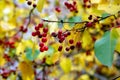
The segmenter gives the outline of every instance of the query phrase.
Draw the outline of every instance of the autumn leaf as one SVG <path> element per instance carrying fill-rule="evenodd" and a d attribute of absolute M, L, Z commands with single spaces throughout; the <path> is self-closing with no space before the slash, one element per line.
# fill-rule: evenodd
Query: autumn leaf
<path fill-rule="evenodd" d="M 82 42 L 82 47 L 86 49 L 88 49 L 92 47 L 93 46 L 92 43 L 92 39 L 90 34 L 86 29 L 83 33 Z"/>
<path fill-rule="evenodd" d="M 64 58 L 61 58 L 60 62 L 60 66 L 65 73 L 69 73 L 70 72 L 72 63 L 70 59 L 68 58 L 62 57 Z"/>
<path fill-rule="evenodd" d="M 21 70 L 22 78 L 24 80 L 34 80 L 34 71 L 32 67 L 32 63 L 28 62 L 20 62 L 19 67 L 20 72 Z"/>
<path fill-rule="evenodd" d="M 37 9 L 40 13 L 42 11 L 44 4 L 46 0 L 38 0 L 37 5 Z"/>

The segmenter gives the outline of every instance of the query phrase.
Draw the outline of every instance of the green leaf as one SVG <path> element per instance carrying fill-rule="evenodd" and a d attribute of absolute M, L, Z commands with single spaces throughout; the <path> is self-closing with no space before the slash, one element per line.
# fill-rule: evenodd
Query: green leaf
<path fill-rule="evenodd" d="M 80 16 L 75 16 L 70 18 L 67 20 L 70 22 L 81 22 L 82 20 Z M 73 23 L 68 24 L 72 27 L 76 24 Z"/>
<path fill-rule="evenodd" d="M 33 55 L 32 52 L 32 48 L 26 48 L 26 58 L 31 61 L 35 59 L 38 55 L 40 52 L 39 50 L 35 50 Z"/>
<path fill-rule="evenodd" d="M 103 64 L 107 66 L 111 66 L 112 64 L 113 59 L 113 55 L 117 42 L 117 41 L 119 37 L 119 36 L 115 28 L 114 28 L 110 31 L 105 32 L 105 33 L 101 39 L 96 41 L 94 46 L 95 48 L 95 55 L 99 61 Z"/>
<path fill-rule="evenodd" d="M 108 16 L 109 16 L 111 15 L 107 13 L 103 13 L 102 16 L 102 18 L 104 18 Z"/>

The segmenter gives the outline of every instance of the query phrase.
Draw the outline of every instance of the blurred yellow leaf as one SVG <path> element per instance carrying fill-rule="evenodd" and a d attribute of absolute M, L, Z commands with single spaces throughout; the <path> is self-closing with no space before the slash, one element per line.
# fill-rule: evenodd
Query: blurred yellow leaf
<path fill-rule="evenodd" d="M 90 80 L 89 75 L 85 74 L 83 75 L 82 75 L 77 79 L 80 80 Z"/>
<path fill-rule="evenodd" d="M 74 75 L 65 74 L 64 76 L 63 74 L 60 78 L 60 80 L 74 80 L 75 75 L 74 77 Z"/>
<path fill-rule="evenodd" d="M 120 38 L 119 38 L 117 43 L 116 48 L 115 50 L 119 52 L 120 52 Z"/>
<path fill-rule="evenodd" d="M 42 11 L 45 1 L 46 0 L 38 0 L 37 7 L 37 9 L 40 13 Z"/>
<path fill-rule="evenodd" d="M 60 54 L 61 53 L 57 52 L 53 54 L 52 59 L 53 64 L 54 63 L 58 61 L 60 56 Z"/>
<path fill-rule="evenodd" d="M 86 30 L 85 30 L 82 37 L 82 47 L 86 49 L 88 49 L 92 47 L 93 46 L 92 43 L 92 39 L 90 33 Z"/>
<path fill-rule="evenodd" d="M 19 3 L 23 3 L 27 0 L 19 0 Z"/>
<path fill-rule="evenodd" d="M 19 43 L 16 49 L 16 54 L 19 55 L 21 54 L 19 53 L 24 53 L 25 47 L 22 43 Z"/>
<path fill-rule="evenodd" d="M 70 72 L 72 63 L 70 59 L 68 58 L 62 57 L 64 58 L 61 58 L 60 62 L 60 66 L 65 73 L 69 73 Z"/>
<path fill-rule="evenodd" d="M 98 3 L 102 0 L 91 0 L 91 3 Z"/>
<path fill-rule="evenodd" d="M 28 62 L 22 62 L 19 64 L 19 68 L 20 70 L 22 75 L 22 79 L 25 80 L 34 80 L 34 71 L 32 67 L 32 63 Z"/>
<path fill-rule="evenodd" d="M 117 13 L 120 9 L 120 5 L 117 5 L 111 2 L 112 3 L 108 2 L 102 3 L 104 2 L 100 3 L 98 6 L 98 10 L 103 10 L 108 13 L 113 14 Z M 118 1 L 120 2 L 119 0 Z"/>
<path fill-rule="evenodd" d="M 10 24 L 6 22 L 1 21 L 0 23 L 0 27 L 4 30 L 2 31 L 7 31 L 15 29 L 15 26 L 12 24 Z"/>
<path fill-rule="evenodd" d="M 116 49 L 119 53 L 120 51 L 120 28 L 116 28 L 117 31 L 119 35 L 119 37 L 116 47 L 115 51 Z"/>

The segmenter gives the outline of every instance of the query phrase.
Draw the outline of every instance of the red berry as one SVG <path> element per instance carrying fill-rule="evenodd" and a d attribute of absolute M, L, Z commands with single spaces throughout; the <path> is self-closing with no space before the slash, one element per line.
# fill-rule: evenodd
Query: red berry
<path fill-rule="evenodd" d="M 65 50 L 68 51 L 71 49 L 68 47 L 67 46 Z"/>
<path fill-rule="evenodd" d="M 20 26 L 20 31 L 23 31 L 24 27 L 22 26 Z"/>
<path fill-rule="evenodd" d="M 41 41 L 39 44 L 40 47 L 43 47 L 44 45 L 43 41 L 42 43 Z"/>
<path fill-rule="evenodd" d="M 32 36 L 36 36 L 37 35 L 36 32 L 32 32 Z"/>
<path fill-rule="evenodd" d="M 56 37 L 58 35 L 54 32 L 53 31 L 51 35 L 54 37 Z"/>
<path fill-rule="evenodd" d="M 68 32 L 67 31 L 67 35 L 70 35 L 72 33 Z"/>
<path fill-rule="evenodd" d="M 67 33 L 64 33 L 64 37 L 67 37 L 68 36 Z"/>
<path fill-rule="evenodd" d="M 27 28 L 24 28 L 23 32 L 26 33 L 27 32 Z"/>
<path fill-rule="evenodd" d="M 91 15 L 87 18 L 90 20 L 92 20 L 92 15 Z"/>
<path fill-rule="evenodd" d="M 30 1 L 28 1 L 27 4 L 30 5 L 33 3 Z"/>
<path fill-rule="evenodd" d="M 43 37 L 42 40 L 42 42 L 47 42 L 47 38 L 45 37 Z"/>
<path fill-rule="evenodd" d="M 38 25 L 37 27 L 36 25 L 35 30 L 38 31 L 39 29 Z"/>
<path fill-rule="evenodd" d="M 77 42 L 76 45 L 76 47 L 80 48 L 81 46 L 81 42 Z"/>
<path fill-rule="evenodd" d="M 93 23 L 92 22 L 88 22 L 87 24 L 86 22 L 86 27 L 92 27 Z"/>
<path fill-rule="evenodd" d="M 54 9 L 58 12 L 60 12 L 61 11 L 59 7 L 57 7 Z"/>
<path fill-rule="evenodd" d="M 62 34 L 62 30 L 60 30 L 59 29 L 58 34 Z"/>
<path fill-rule="evenodd" d="M 47 51 L 48 49 L 48 47 L 46 46 L 44 46 L 44 50 Z"/>
<path fill-rule="evenodd" d="M 75 47 L 76 46 L 70 46 L 70 48 L 72 51 Z"/>
<path fill-rule="evenodd" d="M 42 38 L 42 34 L 39 34 L 38 37 L 41 38 Z"/>
<path fill-rule="evenodd" d="M 44 52 L 44 48 L 42 46 L 40 49 L 40 52 Z"/>
<path fill-rule="evenodd" d="M 38 27 L 41 28 L 43 27 L 43 23 L 42 22 L 38 24 Z"/>
<path fill-rule="evenodd" d="M 64 47 L 60 46 L 59 45 L 58 51 L 62 51 L 62 48 Z"/>
<path fill-rule="evenodd" d="M 76 5 L 76 1 L 73 1 L 73 4 Z"/>
<path fill-rule="evenodd" d="M 33 4 L 34 9 L 37 5 L 35 4 Z"/>
<path fill-rule="evenodd" d="M 45 37 L 47 36 L 47 33 L 43 33 L 42 36 Z"/>
<path fill-rule="evenodd" d="M 44 29 L 43 27 L 43 32 L 46 33 L 48 32 L 48 28 L 46 26 Z"/>
<path fill-rule="evenodd" d="M 40 35 L 40 31 L 36 31 L 36 34 L 39 35 Z"/>
<path fill-rule="evenodd" d="M 74 40 L 72 39 L 70 39 L 69 42 L 71 44 L 73 44 Z"/>
<path fill-rule="evenodd" d="M 64 6 L 68 6 L 69 3 L 67 2 L 63 3 L 66 5 Z"/>

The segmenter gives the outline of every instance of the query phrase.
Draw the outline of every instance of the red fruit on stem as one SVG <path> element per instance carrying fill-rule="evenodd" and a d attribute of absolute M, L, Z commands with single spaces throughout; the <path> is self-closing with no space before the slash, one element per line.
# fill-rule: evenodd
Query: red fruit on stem
<path fill-rule="evenodd" d="M 42 36 L 45 37 L 47 36 L 47 33 L 43 33 Z"/>
<path fill-rule="evenodd" d="M 35 4 L 33 4 L 34 9 L 37 5 Z"/>
<path fill-rule="evenodd" d="M 62 34 L 62 31 L 61 28 L 58 32 L 58 34 Z"/>
<path fill-rule="evenodd" d="M 32 32 L 32 36 L 36 36 L 37 35 L 36 32 Z"/>
<path fill-rule="evenodd" d="M 73 44 L 74 42 L 73 38 L 72 40 L 71 38 L 69 41 L 70 44 Z"/>
<path fill-rule="evenodd" d="M 43 23 L 42 22 L 38 24 L 38 27 L 41 28 L 43 27 Z"/>
<path fill-rule="evenodd" d="M 47 51 L 48 49 L 48 47 L 46 46 L 44 46 L 44 50 Z"/>
<path fill-rule="evenodd" d="M 27 4 L 30 5 L 33 3 L 30 1 L 28 1 Z"/>
<path fill-rule="evenodd" d="M 54 37 L 56 37 L 58 35 L 54 32 L 53 31 L 51 35 Z"/>
<path fill-rule="evenodd" d="M 39 29 L 39 27 L 37 26 L 35 26 L 35 30 L 38 31 Z"/>
<path fill-rule="evenodd" d="M 69 47 L 71 48 L 70 49 L 72 50 L 76 47 L 73 45 Z"/>
<path fill-rule="evenodd" d="M 64 47 L 60 46 L 59 45 L 58 51 L 62 51 L 62 48 Z"/>
<path fill-rule="evenodd" d="M 68 51 L 71 49 L 68 47 L 67 46 L 65 50 Z"/>
<path fill-rule="evenodd" d="M 41 41 L 39 44 L 40 47 L 43 47 L 44 45 L 43 41 L 42 43 Z"/>
<path fill-rule="evenodd" d="M 87 24 L 86 22 L 86 27 L 92 27 L 93 23 L 92 22 L 88 22 Z"/>
<path fill-rule="evenodd" d="M 48 32 L 48 28 L 46 26 L 44 29 L 43 27 L 43 32 L 46 33 Z"/>
<path fill-rule="evenodd" d="M 42 46 L 40 49 L 40 52 L 44 52 L 44 48 Z"/>
<path fill-rule="evenodd" d="M 57 7 L 54 9 L 58 12 L 62 12 L 61 11 L 59 7 Z"/>
<path fill-rule="evenodd" d="M 47 42 L 47 38 L 45 37 L 43 37 L 42 40 L 42 42 Z"/>

